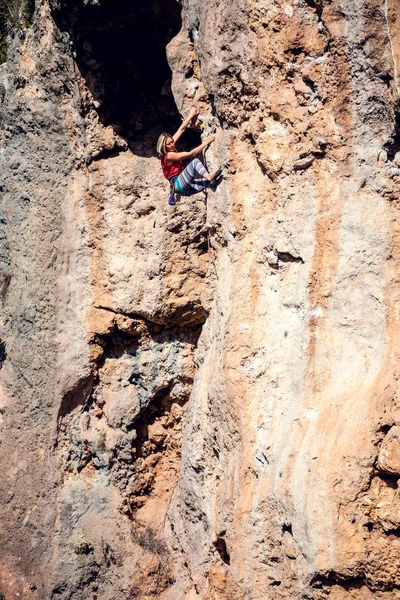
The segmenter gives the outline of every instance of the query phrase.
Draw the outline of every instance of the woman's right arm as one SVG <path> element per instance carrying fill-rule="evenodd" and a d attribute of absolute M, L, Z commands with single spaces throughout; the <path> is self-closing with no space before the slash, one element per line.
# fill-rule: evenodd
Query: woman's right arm
<path fill-rule="evenodd" d="M 197 147 L 193 149 L 189 152 L 168 152 L 166 157 L 168 161 L 178 161 L 187 159 L 195 157 L 198 154 L 206 147 L 212 143 L 215 139 L 215 135 L 210 135 L 204 142 Z"/>

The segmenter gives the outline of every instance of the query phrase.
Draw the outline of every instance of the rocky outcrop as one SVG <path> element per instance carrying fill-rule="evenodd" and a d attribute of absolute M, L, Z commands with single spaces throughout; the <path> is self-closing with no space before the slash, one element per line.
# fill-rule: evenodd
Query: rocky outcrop
<path fill-rule="evenodd" d="M 182 581 L 191 582 L 188 597 L 281 598 L 335 598 L 398 597 L 398 479 L 382 465 L 396 453 L 383 436 L 398 419 L 396 368 L 398 354 L 396 301 L 397 257 L 396 199 L 398 194 L 397 139 L 397 84 L 394 5 L 374 3 L 275 3 L 225 6 L 191 2 L 186 15 L 186 30 L 170 46 L 173 66 L 181 61 L 183 42 L 194 48 L 203 81 L 223 131 L 219 148 L 229 160 L 229 177 L 209 209 L 209 218 L 220 225 L 212 239 L 217 283 L 214 301 L 199 343 L 200 368 L 194 384 L 183 447 L 182 471 L 169 522 L 172 539 L 188 565 Z M 185 95 L 184 81 L 174 74 L 175 95 Z"/>
<path fill-rule="evenodd" d="M 2 403 L 1 468 L 2 475 L 1 518 L 4 525 L 0 590 L 5 598 L 127 598 L 144 585 L 153 596 L 174 578 L 171 560 L 158 538 L 179 467 L 182 421 L 194 374 L 193 354 L 205 315 L 200 299 L 207 265 L 207 243 L 204 228 L 205 205 L 202 199 L 191 202 L 191 223 L 187 222 L 184 202 L 171 218 L 154 148 L 157 133 L 164 127 L 155 114 L 145 137 L 129 130 L 130 118 L 137 125 L 137 112 L 149 98 L 138 95 L 133 114 L 120 124 L 107 121 L 114 108 L 94 98 L 91 84 L 107 90 L 110 65 L 96 70 L 97 80 L 79 54 L 84 43 L 72 15 L 61 8 L 38 2 L 34 23 L 23 39 L 12 39 L 4 81 L 7 92 L 2 107 L 3 226 L 2 249 L 3 330 L 2 335 Z M 161 98 L 158 117 L 171 100 Z M 100 32 L 108 15 L 97 15 Z M 164 70 L 168 69 L 163 42 Z"/>
<path fill-rule="evenodd" d="M 398 299 L 399 241 L 397 206 L 400 169 L 398 109 L 399 21 L 392 0 L 253 2 L 184 1 L 181 14 L 176 2 L 38 1 L 32 26 L 10 40 L 7 64 L 1 67 L 1 286 L 2 299 L 0 445 L 0 519 L 2 524 L 0 592 L 5 599 L 164 599 L 390 599 L 399 597 Z M 225 177 L 216 192 L 184 199 L 170 208 L 154 145 L 159 132 L 176 127 L 192 102 L 202 109 L 197 128 L 182 142 L 193 146 L 202 134 L 216 133 L 216 142 L 204 156 L 210 169 L 222 165 Z"/>

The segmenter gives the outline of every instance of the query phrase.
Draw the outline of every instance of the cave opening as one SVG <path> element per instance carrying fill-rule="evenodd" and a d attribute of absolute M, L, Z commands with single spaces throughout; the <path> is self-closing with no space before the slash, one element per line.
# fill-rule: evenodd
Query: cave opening
<path fill-rule="evenodd" d="M 166 46 L 179 31 L 182 24 L 180 3 L 174 0 L 122 0 L 54 0 L 53 9 L 54 18 L 60 29 L 68 33 L 73 47 L 76 64 L 91 94 L 91 102 L 82 108 L 84 113 L 94 109 L 105 126 L 111 125 L 127 140 L 132 151 L 136 154 L 154 157 L 156 140 L 159 134 L 164 131 L 172 133 L 178 128 L 182 120 L 175 103 L 171 90 L 171 71 L 166 58 Z M 180 145 L 184 149 L 200 144 L 200 133 L 194 130 L 187 130 Z"/>

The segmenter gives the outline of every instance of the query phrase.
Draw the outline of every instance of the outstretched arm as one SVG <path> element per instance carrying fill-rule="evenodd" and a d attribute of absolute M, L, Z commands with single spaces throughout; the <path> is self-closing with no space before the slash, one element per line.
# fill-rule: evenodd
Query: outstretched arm
<path fill-rule="evenodd" d="M 193 106 L 190 112 L 188 117 L 184 120 L 179 128 L 176 132 L 172 137 L 173 137 L 174 142 L 177 142 L 178 140 L 184 132 L 189 124 L 193 118 L 199 114 L 197 109 Z"/>
<path fill-rule="evenodd" d="M 167 161 L 178 161 L 192 158 L 201 152 L 205 147 L 209 145 L 214 141 L 215 137 L 214 135 L 210 135 L 203 143 L 189 152 L 167 152 L 166 157 Z"/>

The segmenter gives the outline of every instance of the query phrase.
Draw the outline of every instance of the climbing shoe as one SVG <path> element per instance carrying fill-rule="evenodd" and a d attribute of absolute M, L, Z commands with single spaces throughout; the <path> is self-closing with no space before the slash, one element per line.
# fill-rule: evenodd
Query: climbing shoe
<path fill-rule="evenodd" d="M 209 186 L 211 190 L 215 191 L 217 187 L 221 180 L 222 172 L 221 168 L 220 170 L 219 168 L 214 175 L 212 177 L 210 181 Z"/>
<path fill-rule="evenodd" d="M 214 174 L 211 179 L 210 182 L 210 184 L 215 184 L 217 180 L 222 174 L 222 169 L 218 169 Z"/>

